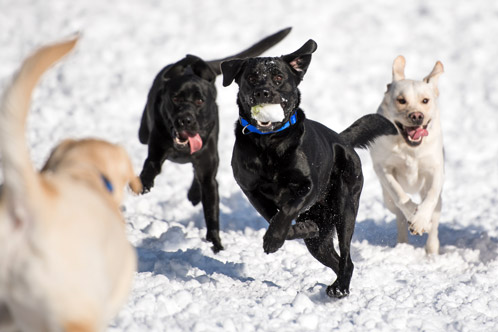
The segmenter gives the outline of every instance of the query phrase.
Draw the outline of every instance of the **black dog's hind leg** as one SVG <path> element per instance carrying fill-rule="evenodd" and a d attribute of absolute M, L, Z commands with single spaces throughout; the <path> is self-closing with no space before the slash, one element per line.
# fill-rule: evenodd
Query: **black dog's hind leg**
<path fill-rule="evenodd" d="M 336 226 L 337 234 L 339 242 L 340 257 L 339 264 L 339 270 L 337 274 L 337 278 L 335 282 L 327 288 L 327 294 L 332 297 L 342 298 L 349 295 L 349 289 L 354 267 L 351 257 L 350 250 L 351 241 L 353 234 L 356 215 L 353 204 L 347 206 L 342 219 Z"/>
<path fill-rule="evenodd" d="M 312 256 L 326 266 L 332 269 L 338 275 L 340 258 L 335 249 L 333 240 L 335 233 L 334 221 L 329 218 L 333 215 L 328 207 L 321 204 L 316 204 L 307 211 L 300 215 L 297 221 L 312 220 L 315 225 L 319 228 L 319 233 L 317 237 L 303 239 L 308 249 Z"/>
<path fill-rule="evenodd" d="M 349 295 L 349 287 L 354 267 L 350 253 L 350 245 L 354 230 L 355 221 L 358 208 L 358 203 L 362 182 L 361 175 L 357 186 L 348 187 L 344 182 L 339 180 L 334 183 L 335 190 L 327 197 L 327 207 L 321 206 L 314 209 L 310 209 L 308 217 L 314 216 L 319 229 L 319 237 L 304 240 L 310 253 L 323 264 L 329 267 L 336 273 L 337 277 L 336 281 L 327 288 L 327 294 L 332 297 L 341 298 Z M 339 243 L 340 257 L 334 249 L 333 237 L 336 230 Z"/>

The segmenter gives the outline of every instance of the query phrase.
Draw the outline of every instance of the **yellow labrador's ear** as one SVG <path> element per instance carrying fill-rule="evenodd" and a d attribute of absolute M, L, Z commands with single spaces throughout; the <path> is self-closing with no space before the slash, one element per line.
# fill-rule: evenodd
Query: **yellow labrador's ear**
<path fill-rule="evenodd" d="M 433 69 L 430 74 L 422 80 L 428 84 L 431 84 L 433 88 L 436 95 L 437 96 L 439 96 L 439 92 L 438 87 L 437 85 L 439 76 L 444 72 L 443 64 L 439 61 L 437 61 Z"/>
<path fill-rule="evenodd" d="M 405 76 L 404 71 L 406 62 L 404 57 L 402 55 L 398 55 L 400 56 L 396 57 L 393 63 L 393 82 L 405 79 Z"/>
<path fill-rule="evenodd" d="M 433 85 L 436 91 L 436 93 L 438 93 L 437 86 L 439 74 L 440 76 L 444 71 L 443 64 L 439 61 L 437 61 L 433 69 L 430 74 L 423 79 L 424 82 L 429 83 Z"/>

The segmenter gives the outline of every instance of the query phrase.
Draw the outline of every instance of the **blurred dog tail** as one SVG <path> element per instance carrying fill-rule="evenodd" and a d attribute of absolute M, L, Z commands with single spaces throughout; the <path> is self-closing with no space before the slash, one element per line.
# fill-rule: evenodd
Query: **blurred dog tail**
<path fill-rule="evenodd" d="M 32 93 L 39 79 L 48 68 L 72 49 L 77 41 L 77 37 L 68 41 L 42 47 L 24 61 L 20 69 L 5 92 L 0 105 L 0 151 L 2 158 L 4 180 L 3 195 L 7 195 L 10 208 L 14 208 L 14 213 L 20 213 L 19 208 L 24 205 L 19 203 L 26 201 L 36 191 L 41 187 L 39 178 L 31 162 L 25 136 L 26 120 L 29 111 Z"/>
<path fill-rule="evenodd" d="M 234 59 L 243 59 L 258 56 L 284 39 L 290 32 L 292 28 L 290 27 L 279 31 L 263 39 L 247 49 L 237 54 L 221 59 L 209 61 L 207 63 L 212 70 L 218 75 L 222 74 L 221 73 L 221 62 Z"/>
<path fill-rule="evenodd" d="M 377 138 L 384 135 L 396 135 L 398 132 L 395 126 L 388 119 L 381 115 L 377 114 L 368 114 L 355 121 L 352 125 L 340 133 L 340 137 L 349 145 L 355 148 L 366 148 Z"/>

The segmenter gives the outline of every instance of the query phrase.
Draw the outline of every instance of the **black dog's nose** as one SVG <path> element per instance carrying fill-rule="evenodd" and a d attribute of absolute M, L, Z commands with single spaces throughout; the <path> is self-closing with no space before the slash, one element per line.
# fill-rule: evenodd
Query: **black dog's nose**
<path fill-rule="evenodd" d="M 424 117 L 423 113 L 419 112 L 413 112 L 408 115 L 408 116 L 411 122 L 415 125 L 420 125 L 423 123 Z"/>
<path fill-rule="evenodd" d="M 190 126 L 193 122 L 193 116 L 190 114 L 186 114 L 179 116 L 176 120 L 176 126 L 179 128 Z"/>
<path fill-rule="evenodd" d="M 255 91 L 254 91 L 253 95 L 256 102 L 260 103 L 263 102 L 267 102 L 269 101 L 271 96 L 271 92 L 267 89 L 259 89 Z"/>

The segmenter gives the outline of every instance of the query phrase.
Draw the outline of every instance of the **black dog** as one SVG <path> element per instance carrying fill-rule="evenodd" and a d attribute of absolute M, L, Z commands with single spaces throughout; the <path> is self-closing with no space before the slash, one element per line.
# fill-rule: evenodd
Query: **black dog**
<path fill-rule="evenodd" d="M 192 162 L 194 170 L 194 178 L 187 198 L 195 205 L 202 201 L 207 228 L 207 240 L 212 242 L 214 253 L 223 249 L 219 235 L 219 198 L 216 177 L 219 160 L 217 148 L 219 127 L 218 120 L 218 108 L 216 104 L 215 77 L 221 73 L 220 62 L 230 59 L 257 56 L 283 39 L 292 30 L 288 28 L 271 35 L 239 54 L 223 59 L 206 62 L 196 56 L 188 55 L 183 59 L 162 69 L 157 75 L 149 92 L 139 131 L 139 142 L 148 145 L 148 155 L 140 175 L 145 194 L 153 187 L 155 177 L 161 172 L 161 166 L 165 160 L 181 163 Z"/>
<path fill-rule="evenodd" d="M 342 133 L 338 134 L 319 123 L 306 119 L 300 107 L 300 94 L 297 87 L 305 74 L 317 45 L 313 40 L 309 41 L 294 53 L 274 58 L 257 58 L 227 61 L 221 64 L 224 86 L 229 86 L 234 79 L 239 86 L 237 101 L 240 119 L 236 126 L 236 139 L 232 159 L 232 166 L 235 179 L 254 207 L 270 224 L 264 237 L 263 248 L 266 253 L 273 253 L 281 247 L 286 239 L 303 238 L 311 254 L 323 264 L 331 268 L 337 275 L 337 280 L 326 289 L 329 296 L 340 297 L 348 295 L 353 266 L 350 254 L 350 244 L 353 233 L 363 181 L 360 159 L 354 150 L 355 147 L 365 147 L 379 135 L 397 134 L 396 128 L 382 116 L 373 114 L 362 117 Z M 276 105 L 280 105 L 282 113 L 281 121 L 258 120 L 255 110 L 261 109 L 258 105 Z M 340 255 L 334 250 L 333 239 L 336 230 L 339 242 Z"/>

